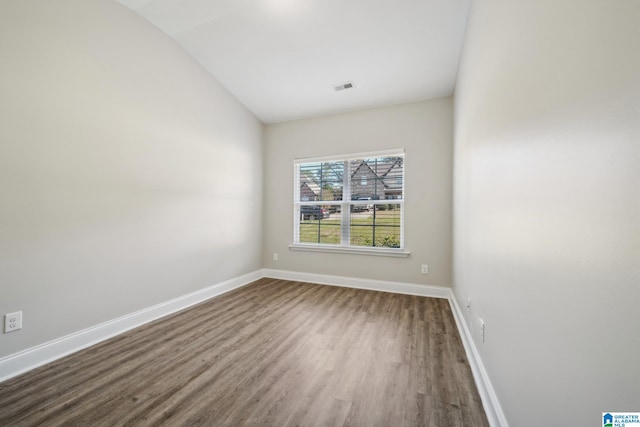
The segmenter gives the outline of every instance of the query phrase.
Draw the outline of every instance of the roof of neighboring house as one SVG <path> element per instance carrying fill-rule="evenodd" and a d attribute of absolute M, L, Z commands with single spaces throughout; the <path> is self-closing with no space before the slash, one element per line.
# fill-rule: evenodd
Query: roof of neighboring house
<path fill-rule="evenodd" d="M 383 180 L 395 166 L 399 166 L 403 163 L 401 158 L 396 158 L 394 161 L 378 162 L 375 165 L 377 172 L 373 170 L 372 166 L 364 160 L 355 168 L 351 176 L 353 177 L 357 172 L 363 165 L 367 167 L 372 174 L 376 176 L 377 179 Z M 385 186 L 390 186 L 383 181 L 382 181 Z"/>
<path fill-rule="evenodd" d="M 400 166 L 402 163 L 402 159 L 400 158 L 396 158 L 395 160 L 391 162 L 387 162 L 379 163 L 377 164 L 378 176 L 383 177 L 383 178 L 387 176 L 392 169 L 396 166 Z"/>
<path fill-rule="evenodd" d="M 302 174 L 300 178 L 300 185 L 301 187 L 305 185 L 306 184 L 309 189 L 316 195 L 320 195 L 321 191 L 321 187 L 312 179 L 308 176 L 304 174 Z"/>

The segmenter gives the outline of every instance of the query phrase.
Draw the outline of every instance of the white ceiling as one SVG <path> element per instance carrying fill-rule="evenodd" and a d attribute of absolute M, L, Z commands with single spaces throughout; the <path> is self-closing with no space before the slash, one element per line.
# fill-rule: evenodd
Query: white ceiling
<path fill-rule="evenodd" d="M 150 21 L 177 41 L 222 84 L 264 123 L 271 123 L 451 95 L 453 91 L 466 22 L 469 0 L 118 0 Z M 351 81 L 355 88 L 336 92 L 332 86 Z"/>

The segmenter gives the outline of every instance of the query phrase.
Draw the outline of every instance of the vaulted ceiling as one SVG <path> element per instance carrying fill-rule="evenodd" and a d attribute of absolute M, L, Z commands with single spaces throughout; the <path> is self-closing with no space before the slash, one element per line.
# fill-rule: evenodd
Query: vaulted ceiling
<path fill-rule="evenodd" d="M 118 0 L 151 22 L 183 46 L 185 50 L 263 122 L 271 123 L 445 96 L 453 92 L 466 21 L 469 0 Z M 333 86 L 352 82 L 353 88 L 336 91 Z"/>

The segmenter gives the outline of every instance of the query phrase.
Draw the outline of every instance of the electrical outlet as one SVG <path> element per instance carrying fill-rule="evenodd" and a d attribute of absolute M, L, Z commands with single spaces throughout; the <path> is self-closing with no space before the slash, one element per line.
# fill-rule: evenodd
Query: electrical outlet
<path fill-rule="evenodd" d="M 480 318 L 479 321 L 479 326 L 481 338 L 482 343 L 486 342 L 485 341 L 485 324 L 483 320 L 483 319 Z"/>
<path fill-rule="evenodd" d="M 469 312 L 471 309 L 471 298 L 468 298 L 466 307 Z"/>
<path fill-rule="evenodd" d="M 421 269 L 421 273 L 424 274 L 428 274 L 428 265 L 426 264 L 422 264 Z"/>
<path fill-rule="evenodd" d="M 279 258 L 278 253 L 273 253 L 273 261 L 276 261 L 277 262 Z"/>
<path fill-rule="evenodd" d="M 22 311 L 17 312 L 5 314 L 5 320 L 4 333 L 7 333 L 11 332 L 16 331 L 22 328 Z"/>

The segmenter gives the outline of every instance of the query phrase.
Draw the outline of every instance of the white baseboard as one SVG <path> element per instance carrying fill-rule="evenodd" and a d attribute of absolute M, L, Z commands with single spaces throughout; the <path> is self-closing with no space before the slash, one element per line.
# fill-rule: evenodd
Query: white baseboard
<path fill-rule="evenodd" d="M 340 286 L 354 288 L 381 291 L 395 293 L 448 299 L 450 295 L 450 288 L 446 287 L 377 280 L 338 276 L 271 269 L 264 269 L 264 277 L 328 285 Z"/>
<path fill-rule="evenodd" d="M 495 427 L 508 427 L 507 421 L 483 363 L 466 322 L 462 312 L 453 292 L 451 290 L 449 300 L 452 310 L 471 368 L 490 426 Z"/>
<path fill-rule="evenodd" d="M 90 346 L 137 327 L 204 301 L 211 298 L 248 284 L 263 277 L 263 270 L 259 270 L 228 280 L 173 299 L 117 318 L 19 352 L 0 359 L 0 382 Z"/>

